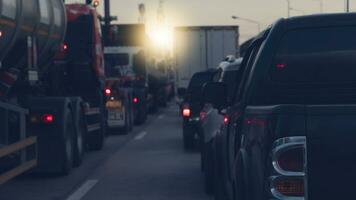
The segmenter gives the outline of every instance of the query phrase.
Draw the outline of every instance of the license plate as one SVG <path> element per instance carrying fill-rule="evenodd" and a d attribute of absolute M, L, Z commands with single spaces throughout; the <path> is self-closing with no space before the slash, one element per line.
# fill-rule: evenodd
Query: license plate
<path fill-rule="evenodd" d="M 124 113 L 119 111 L 109 111 L 109 120 L 124 120 Z"/>

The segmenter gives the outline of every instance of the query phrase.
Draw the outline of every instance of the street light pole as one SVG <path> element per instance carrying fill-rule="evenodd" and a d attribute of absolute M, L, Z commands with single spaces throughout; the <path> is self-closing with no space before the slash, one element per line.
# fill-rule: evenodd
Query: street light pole
<path fill-rule="evenodd" d="M 290 0 L 286 0 L 287 2 L 287 16 L 289 19 L 290 15 L 291 8 L 290 4 Z"/>
<path fill-rule="evenodd" d="M 350 7 L 349 0 L 346 0 L 345 3 L 346 3 L 345 8 L 346 6 L 346 12 L 350 12 Z"/>
<path fill-rule="evenodd" d="M 261 23 L 260 23 L 257 21 L 251 19 L 239 17 L 237 16 L 232 16 L 232 19 L 237 20 L 238 19 L 246 21 L 252 23 L 256 24 L 258 27 L 258 32 L 262 31 L 261 30 Z"/>

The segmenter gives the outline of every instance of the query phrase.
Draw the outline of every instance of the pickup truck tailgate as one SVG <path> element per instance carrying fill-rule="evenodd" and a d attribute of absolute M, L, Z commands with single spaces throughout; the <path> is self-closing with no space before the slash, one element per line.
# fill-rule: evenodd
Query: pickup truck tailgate
<path fill-rule="evenodd" d="M 336 105 L 314 106 L 310 105 L 306 107 L 307 145 L 308 186 L 308 199 L 355 199 L 356 193 L 356 105 Z"/>

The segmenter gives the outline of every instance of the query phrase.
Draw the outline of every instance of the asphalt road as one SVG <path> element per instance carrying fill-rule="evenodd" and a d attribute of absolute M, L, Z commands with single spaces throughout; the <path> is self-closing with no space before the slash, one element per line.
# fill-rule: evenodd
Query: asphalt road
<path fill-rule="evenodd" d="M 172 105 L 158 114 L 150 117 L 146 125 L 139 127 L 135 127 L 135 130 L 127 136 L 112 136 L 107 139 L 104 150 L 97 152 L 91 152 L 86 155 L 85 160 L 82 166 L 73 170 L 69 176 L 63 177 L 54 176 L 50 177 L 32 176 L 27 175 L 18 178 L 0 187 L 0 200 L 142 200 L 207 200 L 212 198 L 205 195 L 203 189 L 203 179 L 200 171 L 199 156 L 197 153 L 193 153 L 185 152 L 182 147 L 181 125 L 176 106 Z"/>

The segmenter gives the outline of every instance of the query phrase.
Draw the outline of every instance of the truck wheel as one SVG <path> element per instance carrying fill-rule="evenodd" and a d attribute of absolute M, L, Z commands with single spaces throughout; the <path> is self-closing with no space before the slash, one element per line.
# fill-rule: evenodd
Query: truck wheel
<path fill-rule="evenodd" d="M 129 123 L 129 131 L 132 131 L 134 127 L 134 116 L 133 109 L 131 106 L 129 114 L 130 117 L 129 120 L 130 118 Z"/>
<path fill-rule="evenodd" d="M 105 138 L 104 133 L 101 132 L 103 128 L 102 128 L 99 130 L 101 133 L 96 134 L 95 139 L 92 140 L 91 144 L 89 144 L 89 149 L 91 150 L 98 151 L 102 149 L 104 145 L 104 142 Z M 102 124 L 101 126 L 103 126 Z"/>
<path fill-rule="evenodd" d="M 214 173 L 214 191 L 215 189 L 214 198 L 215 200 L 219 200 L 234 199 L 232 198 L 228 198 L 226 193 L 225 190 L 225 181 L 222 175 L 221 174 L 221 168 L 218 166 L 222 165 L 217 164 L 221 161 L 218 161 L 218 155 L 219 154 L 215 153 L 214 164 L 215 162 Z"/>
<path fill-rule="evenodd" d="M 143 105 L 141 109 L 140 109 L 138 113 L 137 118 L 135 121 L 136 126 L 137 125 L 141 125 L 144 124 L 147 119 L 147 109 L 146 105 Z"/>
<path fill-rule="evenodd" d="M 193 150 L 195 147 L 195 142 L 194 133 L 190 130 L 184 129 L 183 132 L 183 137 L 184 149 L 187 150 Z"/>
<path fill-rule="evenodd" d="M 132 117 L 130 117 L 128 112 L 126 110 L 125 115 L 125 125 L 122 129 L 121 127 L 121 134 L 126 135 L 129 133 L 130 129 L 130 118 Z"/>
<path fill-rule="evenodd" d="M 90 150 L 92 150 L 97 151 L 102 149 L 104 145 L 106 132 L 106 121 L 105 114 L 103 106 L 102 105 L 100 109 L 101 111 L 99 123 L 100 123 L 100 129 L 95 132 L 96 133 L 90 133 L 93 134 L 88 141 L 89 145 L 88 145 Z"/>
<path fill-rule="evenodd" d="M 210 143 L 207 145 L 205 145 L 205 149 L 204 151 L 206 152 L 205 157 L 204 171 L 205 185 L 205 192 L 210 195 L 212 195 L 214 192 L 214 164 L 212 156 L 213 156 L 213 153 L 210 147 Z"/>
<path fill-rule="evenodd" d="M 84 149 L 85 144 L 86 126 L 85 122 L 84 117 L 83 111 L 81 106 L 79 105 L 76 109 L 74 113 L 75 123 L 75 128 L 76 132 L 74 144 L 74 166 L 77 167 L 81 165 L 85 152 L 85 147 Z"/>
<path fill-rule="evenodd" d="M 73 166 L 74 144 L 74 139 L 75 131 L 73 121 L 73 117 L 69 108 L 65 111 L 64 120 L 64 131 L 63 136 L 64 134 L 63 151 L 63 160 L 61 174 L 65 175 L 69 174 Z"/>

